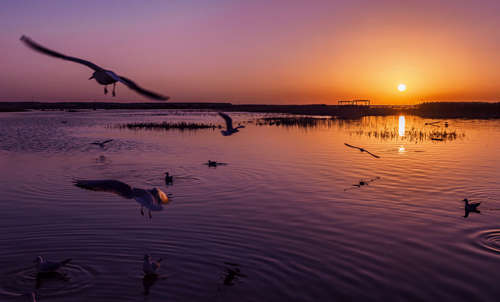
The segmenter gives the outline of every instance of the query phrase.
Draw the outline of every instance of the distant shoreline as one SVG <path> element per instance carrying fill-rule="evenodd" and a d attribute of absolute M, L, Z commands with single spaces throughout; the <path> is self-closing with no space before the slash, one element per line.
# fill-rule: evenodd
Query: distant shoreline
<path fill-rule="evenodd" d="M 173 103 L 169 102 L 161 103 L 124 103 L 102 102 L 57 102 L 53 103 L 35 102 L 0 102 L 0 112 L 19 112 L 33 110 L 61 110 L 65 111 L 84 110 L 101 110 L 146 109 L 153 110 L 166 109 L 189 110 L 208 110 L 213 111 L 274 113 L 334 116 L 340 118 L 359 118 L 365 116 L 382 116 L 406 114 L 419 116 L 427 118 L 500 118 L 500 102 L 494 103 L 470 102 L 433 102 L 416 105 L 399 106 L 393 105 L 358 106 L 348 105 L 263 105 L 220 103 Z"/>

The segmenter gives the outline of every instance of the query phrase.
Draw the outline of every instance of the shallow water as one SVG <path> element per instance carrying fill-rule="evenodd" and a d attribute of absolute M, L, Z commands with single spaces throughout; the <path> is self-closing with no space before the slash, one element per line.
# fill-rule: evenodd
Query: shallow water
<path fill-rule="evenodd" d="M 216 113 L 187 111 L 122 111 L 43 112 L 1 113 L 0 158 L 0 295 L 1 301 L 24 301 L 22 295 L 35 290 L 36 278 L 32 261 L 38 254 L 53 260 L 74 259 L 62 272 L 64 277 L 44 280 L 38 290 L 40 301 L 330 301 L 338 300 L 375 301 L 399 300 L 426 301 L 496 301 L 500 293 L 500 167 L 499 160 L 500 120 L 449 120 L 446 128 L 443 121 L 404 117 L 370 117 L 355 121 L 336 120 L 313 127 L 289 127 L 255 123 L 261 115 L 233 113 L 234 121 L 253 121 L 233 136 L 223 137 L 218 130 L 180 131 L 155 131 L 118 129 L 117 125 L 128 122 L 163 121 L 183 121 L 223 123 Z M 84 190 L 73 185 L 75 179 L 116 179 L 138 188 L 149 189 L 156 187 L 172 195 L 161 211 L 141 212 L 138 202 L 111 193 Z M 160 278 L 143 281 L 142 262 L 144 253 L 163 259 Z M 472 213 L 464 219 L 464 198 L 479 202 L 481 213 Z M 166 186 L 162 176 L 168 170 L 174 177 L 174 185 Z M 381 158 L 346 147 L 344 143 L 363 147 Z M 202 164 L 210 159 L 229 164 L 212 168 Z M 110 138 L 115 139 L 103 148 L 90 143 Z M 442 141 L 430 139 L 444 132 L 453 134 Z M 240 273 L 228 278 L 228 271 L 238 268 Z M 425 123 L 439 121 L 434 127 Z M 369 183 L 358 187 L 361 180 Z"/>

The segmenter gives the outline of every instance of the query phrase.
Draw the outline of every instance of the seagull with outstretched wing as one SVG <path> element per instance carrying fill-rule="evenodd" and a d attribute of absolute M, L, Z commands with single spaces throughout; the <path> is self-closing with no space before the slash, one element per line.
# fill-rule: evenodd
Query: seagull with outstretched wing
<path fill-rule="evenodd" d="M 380 158 L 380 156 L 378 156 L 368 151 L 363 148 L 358 147 L 345 143 L 344 143 L 346 146 L 351 148 L 358 149 L 362 152 L 365 152 L 376 158 Z"/>
<path fill-rule="evenodd" d="M 112 71 L 103 69 L 103 68 L 89 61 L 78 58 L 65 55 L 44 47 L 30 39 L 30 38 L 23 35 L 20 39 L 24 44 L 34 50 L 50 56 L 73 62 L 83 64 L 95 71 L 89 79 L 95 79 L 99 84 L 104 85 L 104 94 L 108 94 L 107 85 L 113 84 L 112 96 L 115 96 L 116 83 L 120 82 L 129 88 L 146 97 L 156 100 L 167 100 L 170 98 L 142 88 L 131 80 L 122 76 L 117 75 Z"/>
<path fill-rule="evenodd" d="M 159 211 L 163 210 L 163 205 L 169 201 L 167 194 L 157 188 L 149 190 L 137 188 L 134 188 L 127 184 L 117 180 L 75 180 L 74 185 L 80 188 L 88 190 L 107 192 L 113 193 L 127 199 L 133 199 L 141 205 L 141 215 L 145 215 L 143 208 L 146 207 L 149 211 L 149 218 L 152 218 L 151 211 Z"/>
<path fill-rule="evenodd" d="M 235 128 L 233 126 L 232 118 L 228 115 L 224 113 L 220 112 L 218 114 L 225 120 L 226 126 L 226 130 L 221 130 L 222 135 L 224 136 L 228 136 L 233 134 L 239 132 L 238 128 L 243 128 L 245 127 L 240 125 Z"/>

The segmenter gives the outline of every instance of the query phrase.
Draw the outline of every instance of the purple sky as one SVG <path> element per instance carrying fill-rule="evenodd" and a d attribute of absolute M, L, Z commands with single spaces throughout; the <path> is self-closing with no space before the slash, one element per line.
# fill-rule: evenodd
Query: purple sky
<path fill-rule="evenodd" d="M 87 79 L 93 73 L 87 67 L 41 55 L 25 47 L 18 39 L 24 34 L 41 44 L 65 54 L 83 58 L 130 78 L 144 87 L 172 97 L 172 101 L 230 101 L 234 103 L 336 103 L 337 99 L 369 98 L 378 103 L 412 104 L 423 99 L 446 100 L 499 100 L 500 56 L 500 1 L 426 1 L 120 1 L 20 1 L 2 0 L 0 12 L 0 43 L 1 49 L 0 100 L 74 101 L 79 100 L 145 100 L 120 84 L 117 98 L 103 95 L 102 87 Z M 409 89 L 403 93 L 397 90 L 398 83 L 405 83 Z"/>

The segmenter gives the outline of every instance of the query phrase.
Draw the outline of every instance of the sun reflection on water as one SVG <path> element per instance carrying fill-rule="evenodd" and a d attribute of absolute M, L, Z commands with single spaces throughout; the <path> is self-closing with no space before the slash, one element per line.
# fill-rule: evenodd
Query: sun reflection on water
<path fill-rule="evenodd" d="M 405 116 L 399 116 L 399 129 L 398 127 L 399 132 L 399 136 L 402 137 L 405 135 Z"/>

